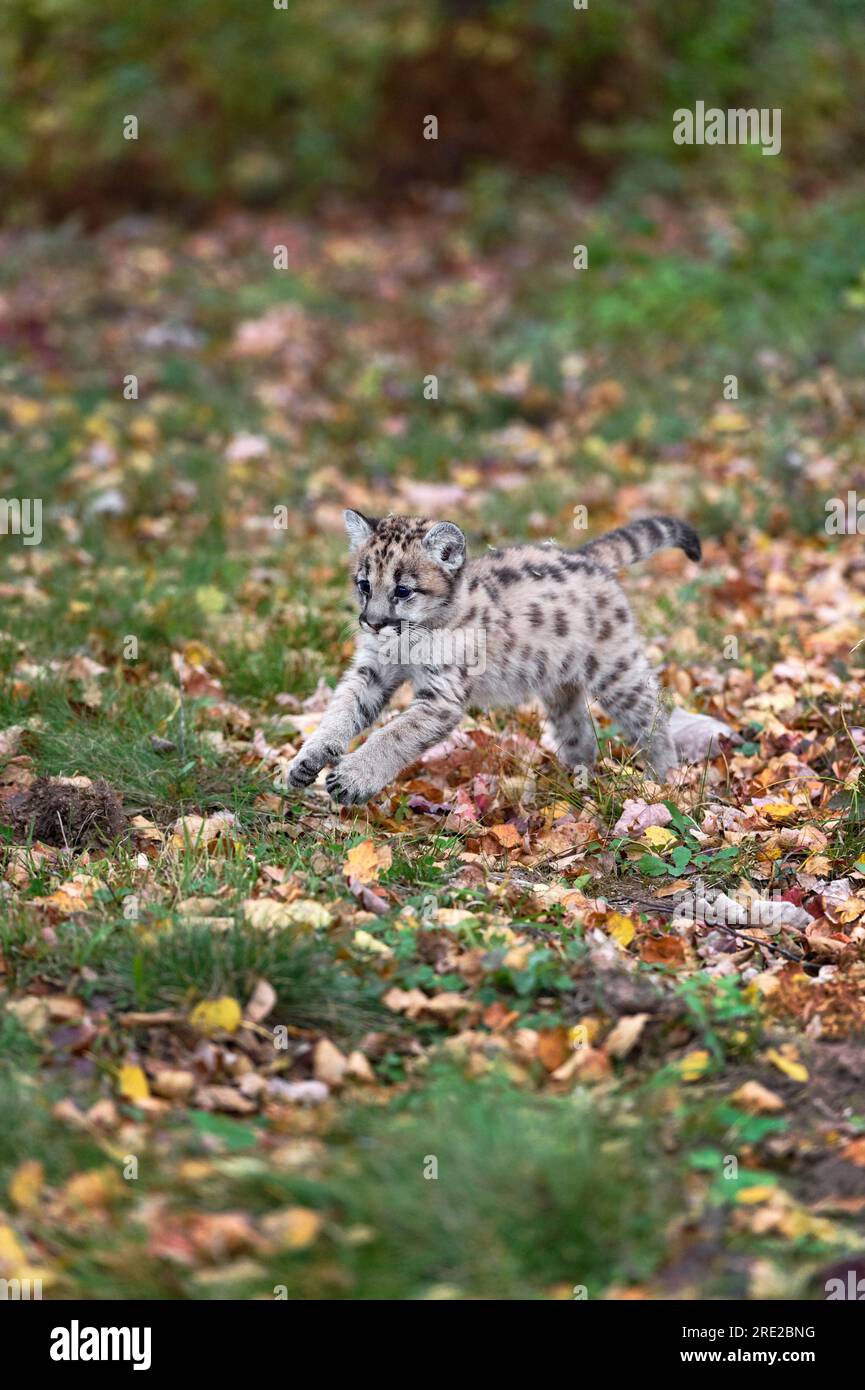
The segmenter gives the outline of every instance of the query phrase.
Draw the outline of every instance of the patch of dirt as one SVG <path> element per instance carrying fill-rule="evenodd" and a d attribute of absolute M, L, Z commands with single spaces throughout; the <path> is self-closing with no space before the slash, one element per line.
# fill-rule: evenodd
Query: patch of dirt
<path fill-rule="evenodd" d="M 757 1080 L 786 1102 L 778 1117 L 788 1120 L 788 1127 L 783 1133 L 770 1135 L 756 1146 L 759 1164 L 784 1173 L 796 1198 L 807 1203 L 865 1197 L 865 1169 L 841 1156 L 848 1142 L 859 1133 L 852 1121 L 865 1115 L 865 1045 L 819 1041 L 801 1046 L 800 1053 L 809 1073 L 808 1082 L 794 1081 L 761 1058 L 726 1070 L 722 1081 L 724 1095 L 729 1098 L 745 1081 Z"/>
<path fill-rule="evenodd" d="M 118 839 L 126 830 L 127 820 L 117 793 L 103 780 L 82 786 L 78 781 L 42 777 L 38 779 L 24 792 L 12 798 L 7 804 L 5 812 L 16 839 L 22 842 L 31 840 L 58 847 L 76 850 L 91 847 L 102 847 Z"/>
<path fill-rule="evenodd" d="M 848 1042 L 843 1044 L 817 1043 L 805 1054 L 810 1074 L 807 1090 L 795 1105 L 795 1120 L 806 1119 L 810 1121 L 823 1145 L 834 1140 L 834 1146 L 814 1153 L 805 1145 L 796 1154 L 790 1172 L 797 1185 L 805 1189 L 808 1199 L 865 1197 L 865 1168 L 842 1157 L 840 1151 L 856 1132 L 850 1123 L 853 1117 L 865 1117 L 865 1046 Z M 783 1095 L 785 1087 L 776 1085 L 776 1089 Z"/>

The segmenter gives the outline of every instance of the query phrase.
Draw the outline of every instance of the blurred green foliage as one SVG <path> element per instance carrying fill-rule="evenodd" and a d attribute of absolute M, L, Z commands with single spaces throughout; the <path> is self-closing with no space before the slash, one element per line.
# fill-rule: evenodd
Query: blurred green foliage
<path fill-rule="evenodd" d="M 605 180 L 614 175 L 660 189 L 677 186 L 689 171 L 722 186 L 758 168 L 760 177 L 822 178 L 849 171 L 865 112 L 865 13 L 859 0 L 704 0 L 592 0 L 584 11 L 567 0 L 388 0 L 275 0 L 242 3 L 230 0 L 5 0 L 0 12 L 0 176 L 19 213 L 169 204 L 206 205 L 225 198 L 259 201 L 338 190 L 373 191 L 411 179 L 451 181 L 480 166 L 511 165 L 529 171 L 563 170 Z M 693 149 L 672 143 L 672 111 L 699 100 L 722 106 L 782 107 L 784 148 L 778 159 L 763 159 L 758 149 Z M 439 140 L 422 139 L 425 114 L 439 117 Z M 124 139 L 124 116 L 138 116 L 139 139 Z"/>

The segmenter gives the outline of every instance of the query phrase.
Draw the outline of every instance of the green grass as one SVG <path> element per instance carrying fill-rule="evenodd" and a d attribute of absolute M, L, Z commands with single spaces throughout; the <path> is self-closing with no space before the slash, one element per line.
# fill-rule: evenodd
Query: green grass
<path fill-rule="evenodd" d="M 263 931 L 226 917 L 225 929 L 179 923 L 160 924 L 158 918 L 145 916 L 136 924 L 106 912 L 105 917 L 67 925 L 53 941 L 33 936 L 31 921 L 17 914 L 0 922 L 0 938 L 13 988 L 26 989 L 39 979 L 62 989 L 73 987 L 86 998 L 107 994 L 112 1010 L 188 1009 L 199 1000 L 229 995 L 245 1004 L 259 979 L 266 979 L 277 994 L 277 1004 L 268 1022 L 318 1028 L 340 1039 L 356 1039 L 365 1029 L 383 1021 L 376 990 L 334 960 L 332 953 L 316 940 L 289 930 Z"/>
<path fill-rule="evenodd" d="M 639 1280 L 654 1270 L 664 1251 L 664 1227 L 678 1207 L 675 1175 L 660 1159 L 654 1126 L 631 1116 L 606 1116 L 587 1094 L 561 1099 L 529 1097 L 497 1074 L 469 1081 L 452 1067 L 435 1064 L 423 1087 L 386 1110 L 350 1107 L 333 1134 L 327 1162 L 310 1173 L 269 1170 L 255 1153 L 257 1126 L 204 1115 L 176 1131 L 177 1152 L 217 1154 L 211 1176 L 196 1184 L 201 1211 L 247 1210 L 254 1220 L 295 1203 L 314 1208 L 325 1218 L 322 1238 L 308 1251 L 269 1256 L 234 1295 L 272 1296 L 276 1286 L 285 1286 L 289 1298 L 418 1298 L 437 1296 L 540 1299 L 555 1285 L 584 1286 L 593 1298 L 612 1280 Z M 82 1167 L 103 1166 L 106 1160 L 89 1137 L 61 1127 L 49 1117 L 47 1097 L 7 1070 L 0 1078 L 0 1184 L 26 1157 L 44 1160 L 50 1181 L 60 1182 Z M 63 1239 L 65 1280 L 83 1298 L 114 1296 L 220 1296 L 196 1286 L 194 1277 L 137 1249 L 132 1269 L 110 1255 L 120 1244 L 117 1230 L 108 1235 L 104 1253 L 74 1235 Z M 139 1183 L 129 1183 L 117 1198 L 118 1209 L 165 1181 L 145 1155 Z M 169 1207 L 187 1194 L 168 1179 Z M 124 1237 L 125 1249 L 138 1240 L 133 1227 Z"/>

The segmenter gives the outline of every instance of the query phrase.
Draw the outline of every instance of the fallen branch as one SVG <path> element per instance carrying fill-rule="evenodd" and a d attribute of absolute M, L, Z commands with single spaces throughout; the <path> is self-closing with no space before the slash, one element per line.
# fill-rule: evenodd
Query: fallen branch
<path fill-rule="evenodd" d="M 748 935 L 739 928 L 726 923 L 708 923 L 704 920 L 700 920 L 695 916 L 695 925 L 710 928 L 715 927 L 729 932 L 747 943 L 772 950 L 790 960 L 798 963 L 805 959 L 804 954 L 796 954 L 772 941 Z M 638 906 L 643 910 L 674 914 L 677 912 L 677 905 L 626 897 L 617 899 L 608 898 L 607 900 L 623 906 L 629 904 Z"/>

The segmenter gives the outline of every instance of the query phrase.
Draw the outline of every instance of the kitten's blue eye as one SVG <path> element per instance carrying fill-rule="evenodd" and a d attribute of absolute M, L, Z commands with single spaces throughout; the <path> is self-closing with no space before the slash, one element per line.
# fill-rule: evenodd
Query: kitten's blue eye
<path fill-rule="evenodd" d="M 395 598 L 400 599 L 407 599 L 412 595 L 413 591 L 408 587 L 404 585 L 398 585 L 395 589 Z"/>
<path fill-rule="evenodd" d="M 369 595 L 371 591 L 371 587 L 369 582 L 366 578 L 357 579 L 358 590 L 365 595 Z"/>

